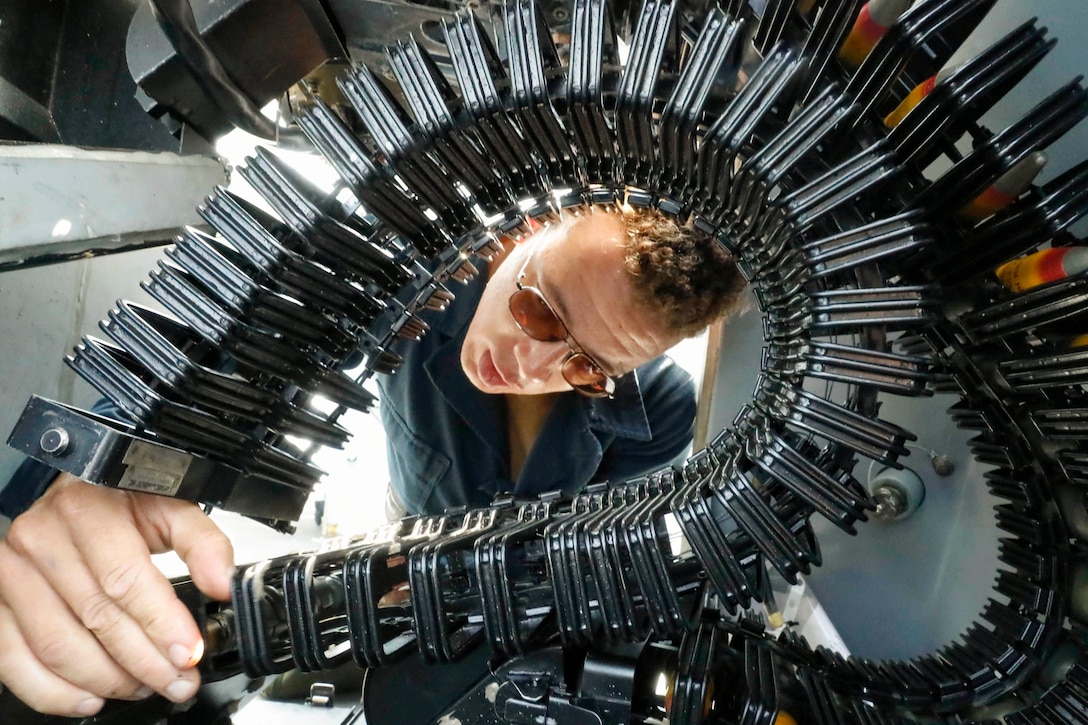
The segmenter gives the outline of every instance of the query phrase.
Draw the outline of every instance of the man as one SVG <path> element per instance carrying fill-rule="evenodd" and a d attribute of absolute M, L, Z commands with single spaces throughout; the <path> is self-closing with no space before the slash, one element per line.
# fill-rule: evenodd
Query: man
<path fill-rule="evenodd" d="M 730 259 L 711 238 L 680 227 L 655 211 L 597 211 L 571 218 L 509 246 L 489 267 L 475 309 L 462 300 L 448 314 L 472 314 L 460 330 L 454 317 L 450 336 L 431 335 L 393 380 L 384 382 L 383 418 L 406 424 L 391 432 L 393 495 L 411 511 L 433 511 L 454 503 L 478 504 L 510 484 L 518 494 L 531 495 L 557 486 L 571 492 L 592 479 L 621 479 L 666 465 L 688 445 L 694 409 L 691 381 L 659 356 L 676 341 L 694 333 L 735 305 L 743 283 Z M 0 680 L 27 704 L 40 711 L 71 716 L 91 716 L 103 706 L 103 698 L 142 698 L 155 691 L 179 703 L 192 697 L 200 681 L 194 667 L 204 652 L 199 630 L 149 556 L 172 548 L 185 561 L 197 586 L 210 597 L 227 600 L 234 569 L 231 544 L 195 504 L 92 485 L 62 474 L 14 524 L 0 547 Z M 492 407 L 488 415 L 457 416 L 471 397 L 437 400 L 426 386 L 454 386 L 464 378 Z M 431 452 L 444 441 L 453 445 L 445 463 L 422 463 L 423 476 L 409 465 L 419 445 Z M 482 420 L 490 427 L 476 431 L 471 425 Z"/>
<path fill-rule="evenodd" d="M 457 290 L 458 300 L 449 311 L 428 317 L 431 328 L 424 340 L 401 351 L 405 358 L 400 373 L 379 380 L 391 478 L 389 517 L 437 512 L 454 505 L 486 506 L 500 491 L 527 498 L 552 489 L 574 493 L 591 481 L 622 480 L 666 466 L 690 445 L 695 414 L 695 392 L 689 375 L 661 354 L 682 339 L 695 334 L 736 304 L 742 282 L 730 259 L 711 238 L 680 226 L 655 210 L 598 211 L 570 217 L 520 240 L 507 240 L 503 251 L 470 286 Z"/>

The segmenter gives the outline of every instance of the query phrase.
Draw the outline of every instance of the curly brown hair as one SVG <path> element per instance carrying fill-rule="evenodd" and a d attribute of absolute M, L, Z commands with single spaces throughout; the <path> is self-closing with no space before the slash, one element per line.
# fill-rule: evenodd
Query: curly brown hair
<path fill-rule="evenodd" d="M 639 304 L 662 315 L 666 325 L 684 337 L 696 336 L 713 321 L 740 311 L 742 294 L 746 283 L 731 254 L 712 236 L 694 227 L 689 221 L 683 224 L 655 208 L 623 206 L 621 212 L 627 230 L 625 269 L 634 279 L 633 290 Z"/>

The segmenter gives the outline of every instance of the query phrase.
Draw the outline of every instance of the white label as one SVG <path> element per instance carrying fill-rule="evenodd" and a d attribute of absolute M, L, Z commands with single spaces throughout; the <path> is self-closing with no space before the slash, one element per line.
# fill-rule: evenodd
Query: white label
<path fill-rule="evenodd" d="M 183 478 L 174 474 L 130 465 L 122 476 L 118 486 L 123 489 L 134 490 L 168 496 L 174 496 L 179 489 Z"/>
<path fill-rule="evenodd" d="M 192 461 L 192 456 L 184 452 L 137 440 L 132 442 L 125 454 L 123 462 L 131 466 L 169 473 L 183 477 L 187 471 Z"/>
<path fill-rule="evenodd" d="M 177 493 L 192 461 L 192 457 L 187 453 L 140 441 L 134 441 L 126 452 L 123 461 L 128 466 L 118 485 L 119 488 L 172 496 Z"/>

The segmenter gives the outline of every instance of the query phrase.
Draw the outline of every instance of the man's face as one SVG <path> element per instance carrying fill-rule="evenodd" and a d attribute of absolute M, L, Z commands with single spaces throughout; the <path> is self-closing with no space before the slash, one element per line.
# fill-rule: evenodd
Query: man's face
<path fill-rule="evenodd" d="M 497 267 L 493 264 L 491 274 L 469 327 L 461 353 L 461 365 L 470 381 L 483 392 L 530 395 L 570 390 L 560 371 L 562 362 L 571 351 L 566 342 L 542 342 L 531 338 L 516 325 L 509 311 L 509 298 L 517 288 L 517 278 L 524 265 L 523 284 L 540 290 L 579 345 L 612 376 L 625 373 L 663 353 L 678 340 L 633 301 L 630 277 L 623 269 L 625 227 L 619 215 L 596 211 L 558 228 L 548 228 L 515 245 Z"/>

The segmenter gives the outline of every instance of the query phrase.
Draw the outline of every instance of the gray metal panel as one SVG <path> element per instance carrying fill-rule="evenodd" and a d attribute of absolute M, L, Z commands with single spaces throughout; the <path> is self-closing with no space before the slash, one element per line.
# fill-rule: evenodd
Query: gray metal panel
<path fill-rule="evenodd" d="M 197 156 L 129 151 L 86 150 L 73 147 L 46 145 L 14 145 L 0 147 L 0 188 L 5 189 L 0 201 L 0 267 L 46 255 L 73 255 L 96 249 L 111 248 L 153 240 L 167 242 L 181 225 L 203 223 L 194 209 L 215 185 L 226 182 L 226 169 L 220 160 Z"/>
<path fill-rule="evenodd" d="M 992 591 L 998 564 L 998 534 L 992 506 L 999 501 L 989 493 L 981 476 L 988 468 L 973 461 L 965 443 L 973 434 L 958 430 L 942 411 L 958 399 L 951 395 L 932 399 L 888 398 L 881 407 L 881 417 L 906 427 L 920 437 L 916 444 L 949 456 L 956 467 L 952 477 L 937 477 L 925 451 L 915 449 L 902 462 L 921 477 L 926 487 L 926 498 L 912 517 L 896 522 L 870 521 L 859 526 L 856 538 L 821 520 L 816 527 L 825 561 L 807 580 L 853 654 L 879 658 L 908 658 L 932 652 L 956 639 L 978 617 Z M 868 476 L 868 465 L 864 458 L 854 473 L 864 482 Z"/>
<path fill-rule="evenodd" d="M 971 435 L 957 429 L 943 411 L 957 400 L 951 396 L 914 399 L 884 395 L 880 417 L 918 434 L 917 446 L 903 463 L 919 474 L 927 488 L 926 500 L 911 519 L 889 523 L 872 520 L 858 525 L 859 534 L 853 538 L 816 515 L 813 519 L 825 561 L 806 580 L 852 653 L 863 656 L 906 658 L 929 652 L 951 641 L 977 618 L 990 591 L 997 567 L 997 534 L 992 507 L 995 502 L 981 481 L 984 468 L 970 459 L 964 442 Z M 724 331 L 709 427 L 711 433 L 728 426 L 741 406 L 749 402 L 759 366 L 762 332 L 759 313 L 753 311 L 728 324 Z M 957 468 L 950 478 L 936 476 L 922 447 L 949 456 Z M 868 459 L 862 459 L 854 473 L 861 481 L 880 470 L 879 463 L 868 470 Z"/>

